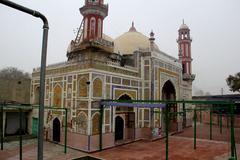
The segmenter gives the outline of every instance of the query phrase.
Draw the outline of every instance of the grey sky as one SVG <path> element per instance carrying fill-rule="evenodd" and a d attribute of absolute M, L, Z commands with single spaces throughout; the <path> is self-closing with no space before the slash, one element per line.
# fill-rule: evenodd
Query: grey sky
<path fill-rule="evenodd" d="M 156 42 L 161 50 L 173 56 L 177 57 L 177 31 L 182 22 L 183 17 L 185 19 L 185 23 L 190 27 L 193 40 L 192 46 L 193 66 L 193 71 L 197 78 L 194 82 L 194 86 L 212 94 L 220 94 L 221 88 L 224 88 L 224 93 L 229 93 L 225 80 L 229 74 L 233 74 L 240 71 L 240 66 L 239 62 L 240 56 L 240 45 L 239 41 L 240 35 L 240 0 L 141 0 L 105 0 L 109 5 L 109 15 L 104 22 L 104 32 L 111 37 L 115 38 L 128 30 L 133 20 L 137 30 L 148 36 L 151 30 L 155 31 Z M 42 31 L 42 21 L 2 5 L 0 5 L 0 49 L 0 68 L 8 66 L 14 66 L 26 71 L 31 72 L 34 67 L 39 66 L 40 62 Z M 79 27 L 82 17 L 79 12 L 79 8 L 84 4 L 84 0 L 34 0 L 30 1 L 18 0 L 13 1 L 44 13 L 48 19 L 50 24 L 48 55 L 48 64 L 66 61 L 66 52 L 69 42 L 76 37 L 73 30 Z"/>

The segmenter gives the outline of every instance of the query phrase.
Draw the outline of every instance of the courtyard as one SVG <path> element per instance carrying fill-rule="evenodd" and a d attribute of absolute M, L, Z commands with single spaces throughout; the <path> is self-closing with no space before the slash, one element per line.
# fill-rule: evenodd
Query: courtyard
<path fill-rule="evenodd" d="M 105 150 L 101 152 L 97 152 L 89 154 L 79 151 L 68 148 L 67 154 L 64 154 L 64 147 L 60 145 L 44 141 L 44 159 L 49 160 L 55 160 L 53 159 L 64 160 L 73 159 L 85 156 L 91 156 L 106 160 L 164 160 L 166 151 L 165 148 L 165 139 L 161 139 L 154 141 L 149 141 L 143 140 L 112 148 Z M 225 160 L 229 158 L 230 151 L 230 147 L 229 143 L 222 141 L 202 139 L 197 139 L 197 148 L 195 151 L 193 148 L 193 138 L 191 138 L 190 133 L 192 132 L 192 128 L 187 128 L 185 132 L 169 137 L 169 159 L 172 160 Z M 4 143 L 4 150 L 0 152 L 0 160 L 19 160 L 19 151 L 18 142 Z M 37 140 L 35 139 L 24 141 L 23 146 L 23 160 L 33 160 L 37 159 Z M 240 154 L 240 145 L 237 144 L 237 150 L 239 156 Z M 214 133 L 213 137 L 218 137 L 218 132 L 212 132 Z"/>

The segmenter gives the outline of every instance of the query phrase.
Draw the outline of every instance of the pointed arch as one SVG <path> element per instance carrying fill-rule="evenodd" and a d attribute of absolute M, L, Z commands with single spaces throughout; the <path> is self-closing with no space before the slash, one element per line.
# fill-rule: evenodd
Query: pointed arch
<path fill-rule="evenodd" d="M 86 39 L 88 35 L 87 36 L 88 30 L 88 18 L 86 16 L 84 23 L 84 39 Z"/>
<path fill-rule="evenodd" d="M 93 82 L 93 97 L 102 97 L 102 96 L 103 92 L 102 94 L 103 90 L 103 84 L 101 79 L 100 78 L 96 78 Z"/>
<path fill-rule="evenodd" d="M 87 81 L 88 81 L 86 77 L 84 77 L 80 79 L 78 83 L 78 91 L 79 95 L 78 93 L 79 97 L 88 97 L 88 90 Z"/>
<path fill-rule="evenodd" d="M 61 135 L 60 131 L 61 133 L 61 125 L 60 120 L 56 117 L 53 121 L 53 134 L 52 132 L 53 136 L 53 141 L 56 142 L 60 142 L 61 137 L 60 133 Z"/>
<path fill-rule="evenodd" d="M 96 29 L 96 21 L 95 17 L 91 17 L 90 22 L 90 38 L 94 38 L 95 37 Z"/>
<path fill-rule="evenodd" d="M 34 90 L 34 104 L 39 105 L 39 99 L 40 87 L 38 86 L 36 86 Z"/>
<path fill-rule="evenodd" d="M 119 96 L 118 100 L 127 100 L 125 101 L 129 100 L 132 100 L 132 97 L 128 94 L 127 93 L 123 93 L 123 94 Z M 133 108 L 129 107 L 116 107 L 116 111 L 133 111 Z"/>
<path fill-rule="evenodd" d="M 176 100 L 176 91 L 175 87 L 171 81 L 172 80 L 167 80 L 164 84 L 162 88 L 162 100 Z"/>
<path fill-rule="evenodd" d="M 91 131 L 92 129 L 92 135 L 94 135 L 99 134 L 100 130 L 99 127 L 100 123 L 99 125 L 100 121 L 100 113 L 96 112 L 98 113 L 95 113 L 92 117 L 92 123 L 91 127 L 92 125 Z"/>
<path fill-rule="evenodd" d="M 123 140 L 124 136 L 124 119 L 120 116 L 116 116 L 115 119 L 115 141 L 119 140 Z"/>
<path fill-rule="evenodd" d="M 77 115 L 76 122 L 77 132 L 81 133 L 82 134 L 86 134 L 87 132 L 87 125 L 88 127 L 87 122 L 87 117 L 86 113 L 82 112 L 81 112 Z"/>
<path fill-rule="evenodd" d="M 53 105 L 53 106 L 57 107 L 61 107 L 62 105 L 62 88 L 58 83 L 56 86 L 55 84 L 54 90 Z"/>
<path fill-rule="evenodd" d="M 102 36 L 102 21 L 99 17 L 98 22 L 98 38 L 101 38 Z"/>

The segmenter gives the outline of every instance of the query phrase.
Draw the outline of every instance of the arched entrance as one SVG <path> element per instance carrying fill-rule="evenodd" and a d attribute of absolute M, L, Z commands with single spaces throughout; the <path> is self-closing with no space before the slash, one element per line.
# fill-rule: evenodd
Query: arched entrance
<path fill-rule="evenodd" d="M 118 128 L 123 128 L 122 131 L 119 131 L 119 134 L 122 134 L 122 139 L 124 138 L 126 140 L 135 139 L 135 114 L 134 109 L 135 108 L 126 106 L 122 107 L 124 106 L 120 107 L 117 107 L 116 110 L 116 115 L 120 117 L 119 115 L 121 115 L 122 119 L 125 123 L 125 125 L 126 126 L 121 126 L 121 124 L 123 125 L 123 123 L 117 123 L 115 121 L 115 129 Z M 127 101 L 128 100 L 132 100 L 132 99 L 129 95 L 125 94 L 124 94 L 118 98 L 120 99 L 119 100 Z M 117 138 L 117 139 L 115 138 L 115 140 L 121 140 Z M 115 131 L 116 133 L 116 130 Z"/>
<path fill-rule="evenodd" d="M 176 100 L 176 92 L 175 88 L 173 84 L 169 79 L 164 85 L 162 89 L 162 100 L 168 100 L 166 101 L 170 100 L 172 101 Z M 171 117 L 169 126 L 169 130 L 172 132 L 178 131 L 177 130 L 178 126 L 177 121 L 177 115 L 176 115 L 172 117 Z M 170 111 L 171 112 L 177 112 L 177 105 L 175 104 L 171 104 Z"/>
<path fill-rule="evenodd" d="M 124 111 L 128 112 L 129 111 L 133 111 L 133 108 L 127 107 L 118 107 L 117 106 L 116 111 L 120 111 L 124 112 Z M 122 101 L 126 100 L 124 101 L 131 100 L 132 100 L 130 96 L 126 94 L 122 95 L 119 99 L 120 100 L 124 100 Z"/>
<path fill-rule="evenodd" d="M 53 141 L 56 142 L 60 142 L 60 122 L 58 118 L 55 118 L 53 121 Z"/>
<path fill-rule="evenodd" d="M 118 115 L 115 119 L 115 141 L 122 140 L 123 140 L 124 130 L 124 120 L 119 116 Z"/>
<path fill-rule="evenodd" d="M 166 82 L 165 83 L 162 89 L 162 100 L 176 100 L 176 93 L 175 88 L 171 81 L 169 80 Z"/>

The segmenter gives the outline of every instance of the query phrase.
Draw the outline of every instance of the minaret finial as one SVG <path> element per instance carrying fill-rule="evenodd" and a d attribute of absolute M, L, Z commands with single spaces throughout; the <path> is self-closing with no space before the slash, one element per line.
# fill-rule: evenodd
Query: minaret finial
<path fill-rule="evenodd" d="M 134 25 L 134 21 L 132 21 L 132 25 L 130 29 L 128 30 L 131 32 L 136 32 L 137 31 Z"/>

